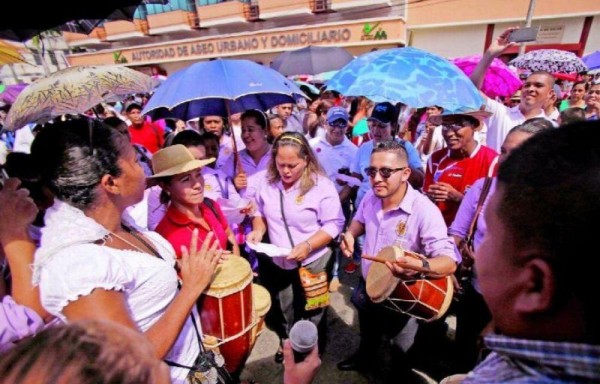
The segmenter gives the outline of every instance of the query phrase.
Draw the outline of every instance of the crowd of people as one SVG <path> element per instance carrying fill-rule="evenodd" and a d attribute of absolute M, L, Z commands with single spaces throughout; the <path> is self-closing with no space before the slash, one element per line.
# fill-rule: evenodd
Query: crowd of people
<path fill-rule="evenodd" d="M 384 337 L 390 344 L 389 368 L 383 382 L 420 383 L 416 359 L 438 358 L 414 354 L 418 343 L 439 341 L 447 315 L 456 316 L 456 332 L 443 373 L 447 382 L 481 383 L 530 382 L 600 382 L 600 343 L 589 259 L 577 261 L 572 255 L 585 255 L 600 211 L 598 201 L 600 165 L 600 82 L 577 81 L 564 99 L 551 73 L 540 71 L 529 74 L 517 96 L 503 101 L 485 97 L 481 110 L 446 111 L 437 105 L 419 109 L 324 91 L 304 107 L 284 103 L 266 111 L 250 110 L 230 116 L 199 116 L 197 120 L 153 121 L 142 113 L 144 101 L 130 100 L 119 114 L 108 108 L 105 116 L 74 116 L 43 125 L 20 128 L 16 133 L 30 135 L 24 151 L 13 149 L 3 162 L 0 196 L 0 299 L 0 382 L 184 383 L 200 370 L 198 360 L 205 354 L 199 302 L 221 266 L 234 258 L 246 258 L 252 269 L 252 281 L 266 287 L 272 304 L 264 322 L 280 339 L 273 361 L 284 364 L 285 384 L 310 383 L 318 373 L 322 355 L 329 353 L 327 316 L 331 293 L 339 290 L 342 274 L 361 274 L 350 298 L 358 313 L 360 346 L 356 352 L 337 357 L 339 371 L 381 370 L 378 354 Z M 369 296 L 369 273 L 378 254 L 389 246 L 402 250 L 395 260 L 384 262 L 396 282 L 451 277 L 457 294 L 447 313 L 433 322 L 426 322 L 405 311 L 394 310 Z M 295 360 L 288 336 L 293 325 L 300 319 L 312 321 L 318 328 L 318 345 L 302 362 Z M 508 41 L 509 28 L 489 46 L 470 78 L 478 88 L 491 62 L 514 44 Z M 286 252 L 274 258 L 255 249 L 262 242 Z M 219 378 L 224 383 L 240 382 L 240 371 Z M 473 255 L 463 251 L 471 235 Z"/>

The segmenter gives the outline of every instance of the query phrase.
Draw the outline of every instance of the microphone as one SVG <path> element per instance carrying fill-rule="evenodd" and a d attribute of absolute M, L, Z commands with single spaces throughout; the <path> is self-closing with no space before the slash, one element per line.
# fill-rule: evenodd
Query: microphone
<path fill-rule="evenodd" d="M 300 320 L 294 324 L 291 329 L 289 335 L 291 346 L 294 352 L 294 359 L 296 363 L 303 361 L 306 356 L 317 346 L 318 340 L 318 331 L 315 324 L 307 320 Z"/>

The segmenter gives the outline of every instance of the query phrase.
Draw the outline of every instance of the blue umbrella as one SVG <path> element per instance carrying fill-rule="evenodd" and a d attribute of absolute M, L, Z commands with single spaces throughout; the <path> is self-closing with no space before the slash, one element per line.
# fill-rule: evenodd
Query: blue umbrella
<path fill-rule="evenodd" d="M 327 89 L 337 91 L 346 96 L 364 96 L 376 102 L 388 101 L 393 103 L 400 102 L 416 108 L 437 105 L 449 111 L 464 110 L 479 110 L 483 102 L 480 92 L 460 69 L 446 59 L 431 53 L 411 47 L 374 51 L 358 57 L 341 69 L 326 83 Z"/>
<path fill-rule="evenodd" d="M 591 70 L 600 69 L 600 50 L 599 50 L 583 57 L 582 59 L 590 71 Z"/>
<path fill-rule="evenodd" d="M 157 89 L 146 105 L 142 113 L 150 115 L 154 119 L 169 117 L 174 117 L 186 120 L 209 115 L 226 116 L 251 109 L 258 109 L 264 111 L 276 105 L 286 103 L 295 103 L 297 97 L 306 97 L 294 82 L 286 78 L 274 70 L 247 60 L 226 60 L 219 59 L 215 60 L 196 63 L 167 77 Z"/>

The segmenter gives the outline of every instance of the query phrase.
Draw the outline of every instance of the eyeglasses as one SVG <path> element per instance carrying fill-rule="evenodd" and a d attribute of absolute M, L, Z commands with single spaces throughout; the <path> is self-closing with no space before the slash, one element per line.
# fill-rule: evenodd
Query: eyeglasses
<path fill-rule="evenodd" d="M 385 179 L 390 178 L 393 173 L 404 170 L 404 169 L 409 168 L 405 166 L 405 167 L 396 168 L 392 168 L 382 167 L 384 168 L 369 167 L 365 168 L 364 171 L 368 176 L 372 178 L 374 177 L 379 173 L 380 176 Z"/>
<path fill-rule="evenodd" d="M 345 129 L 348 127 L 348 123 L 345 121 L 342 120 L 327 124 L 333 129 Z"/>
<path fill-rule="evenodd" d="M 456 133 L 457 132 L 461 129 L 465 127 L 465 126 L 459 123 L 444 123 L 442 126 L 442 130 L 445 131 L 451 130 L 452 131 Z"/>

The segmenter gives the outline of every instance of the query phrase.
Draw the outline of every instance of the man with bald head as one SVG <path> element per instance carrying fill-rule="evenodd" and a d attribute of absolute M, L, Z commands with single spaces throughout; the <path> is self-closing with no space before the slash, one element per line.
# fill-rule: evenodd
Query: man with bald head
<path fill-rule="evenodd" d="M 499 152 L 505 138 L 511 128 L 522 123 L 528 119 L 538 117 L 548 118 L 544 112 L 544 107 L 554 94 L 554 78 L 549 72 L 537 71 L 529 75 L 522 85 L 520 103 L 511 109 L 481 93 L 485 100 L 485 110 L 494 114 L 485 121 L 488 127 L 486 145 Z M 487 49 L 478 65 L 473 72 L 470 77 L 476 87 L 481 88 L 485 74 L 494 59 L 498 57 L 508 49 L 517 44 L 509 42 L 510 33 L 516 28 L 508 28 Z"/>

